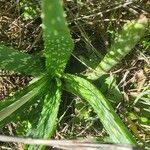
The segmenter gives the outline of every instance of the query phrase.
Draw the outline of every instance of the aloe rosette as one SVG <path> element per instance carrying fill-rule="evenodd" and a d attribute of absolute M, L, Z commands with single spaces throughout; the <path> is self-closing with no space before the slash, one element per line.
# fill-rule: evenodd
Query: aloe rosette
<path fill-rule="evenodd" d="M 64 70 L 72 52 L 74 47 L 73 39 L 72 39 L 67 25 L 61 0 L 41 0 L 42 10 L 42 15 L 41 13 L 43 31 L 44 47 L 44 59 L 33 55 L 25 54 L 11 48 L 4 46 L 0 45 L 0 59 L 2 63 L 0 65 L 0 69 L 3 69 L 12 71 L 12 70 L 19 73 L 33 75 L 35 78 L 30 84 L 23 89 L 14 94 L 14 96 L 0 102 L 0 125 L 1 127 L 11 121 L 15 121 L 18 116 L 22 117 L 21 116 L 23 110 L 28 110 L 33 104 L 40 105 L 40 110 L 35 110 L 39 114 L 35 117 L 33 123 L 31 120 L 31 125 L 28 130 L 27 135 L 28 135 L 34 138 L 42 138 L 46 139 L 50 138 L 53 134 L 57 125 L 57 116 L 59 108 L 61 97 L 62 90 L 66 90 L 74 94 L 79 96 L 83 99 L 87 101 L 93 108 L 97 114 L 105 129 L 114 143 L 131 144 L 136 146 L 136 140 L 128 130 L 119 117 L 109 102 L 101 92 L 90 82 L 88 80 L 75 75 L 65 74 Z M 145 29 L 144 28 L 147 24 L 147 20 L 139 20 L 128 23 L 123 27 L 123 31 L 118 35 L 118 38 L 108 53 L 101 62 L 95 69 L 96 75 L 95 73 L 89 74 L 88 79 L 96 79 L 108 71 L 129 52 L 144 34 Z M 30 145 L 26 147 L 31 150 L 33 149 L 37 149 L 41 150 L 45 148 L 43 145 L 38 146 Z M 136 38 L 127 46 L 124 45 L 130 42 L 128 39 L 129 37 L 131 41 L 132 35 Z M 126 46 L 124 47 L 121 51 L 122 45 Z M 112 56 L 117 55 L 115 59 Z M 31 111 L 31 116 L 33 115 L 33 111 Z"/>

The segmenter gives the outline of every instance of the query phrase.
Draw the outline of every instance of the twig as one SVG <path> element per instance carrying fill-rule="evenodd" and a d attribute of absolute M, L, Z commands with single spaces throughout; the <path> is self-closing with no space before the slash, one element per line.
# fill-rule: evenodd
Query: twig
<path fill-rule="evenodd" d="M 84 16 L 77 18 L 74 19 L 75 21 L 84 19 L 88 19 L 93 17 L 103 15 L 101 14 L 107 13 L 113 10 L 120 9 L 118 8 L 126 7 L 134 2 L 135 1 L 131 1 L 127 2 L 123 3 L 125 4 L 121 4 L 115 7 L 102 12 L 99 12 L 95 14 L 87 15 L 89 16 Z"/>
<path fill-rule="evenodd" d="M 15 137 L 0 135 L 0 141 L 3 142 L 11 142 L 27 144 L 38 145 L 43 145 L 50 146 L 62 149 L 71 150 L 102 150 L 108 150 L 106 149 L 113 150 L 133 150 L 133 147 L 128 145 L 106 144 L 97 144 L 91 143 L 89 140 L 88 142 L 84 140 L 85 141 L 79 140 L 46 140 L 40 139 L 24 138 Z M 134 148 L 134 150 L 138 150 L 136 149 Z"/>

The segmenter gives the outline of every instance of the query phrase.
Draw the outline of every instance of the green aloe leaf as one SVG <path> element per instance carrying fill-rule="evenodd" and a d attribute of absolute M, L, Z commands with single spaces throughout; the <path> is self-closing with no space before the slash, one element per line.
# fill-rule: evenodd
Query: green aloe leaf
<path fill-rule="evenodd" d="M 51 87 L 49 88 L 49 92 L 45 97 L 41 114 L 38 122 L 36 128 L 34 126 L 29 133 L 30 135 L 31 136 L 35 138 L 42 138 L 47 139 L 51 137 L 55 129 L 57 122 L 57 116 L 59 108 L 61 96 L 61 82 L 58 78 L 57 80 L 56 78 L 57 82 L 58 83 L 51 81 Z M 28 150 L 40 150 L 44 149 L 44 146 L 36 146 L 30 145 L 28 148 Z"/>
<path fill-rule="evenodd" d="M 123 99 L 123 97 L 121 91 L 120 91 L 116 82 L 116 78 L 115 76 L 111 74 L 112 75 L 108 75 L 104 74 L 106 75 L 100 76 L 102 77 L 98 79 L 100 80 L 96 81 L 96 85 L 97 84 L 99 90 L 104 94 L 102 95 L 106 95 L 106 98 L 110 101 L 113 106 L 118 105 L 118 103 L 122 101 Z"/>
<path fill-rule="evenodd" d="M 73 93 L 74 94 L 79 96 L 84 99 L 88 101 L 91 106 L 92 106 L 99 117 L 103 125 L 110 137 L 114 143 L 131 144 L 135 145 L 136 143 L 135 139 L 133 138 L 131 134 L 125 126 L 108 101 L 98 89 L 88 81 L 86 79 L 76 76 L 68 74 L 67 73 L 64 77 L 65 83 L 66 87 L 65 85 L 66 90 Z"/>
<path fill-rule="evenodd" d="M 21 91 L 17 92 L 14 96 L 9 98 L 4 101 L 0 102 L 0 124 L 3 124 L 3 121 L 13 113 L 17 111 L 17 110 L 28 102 L 34 99 L 40 95 L 44 90 L 43 90 L 45 86 L 47 83 L 47 81 L 45 77 L 40 77 L 42 78 L 39 78 L 33 81 L 33 83 Z"/>
<path fill-rule="evenodd" d="M 94 72 L 87 74 L 88 78 L 91 79 L 95 80 L 102 76 L 104 74 L 105 74 L 113 67 L 118 63 L 130 52 L 143 36 L 145 36 L 145 33 L 147 29 L 148 25 L 148 19 L 144 16 L 137 20 L 134 20 L 130 21 L 123 26 L 122 30 L 118 36 L 116 38 L 109 51 L 105 56 L 98 66 L 95 68 L 95 72 Z"/>
<path fill-rule="evenodd" d="M 38 118 L 39 113 L 40 113 L 42 102 L 44 98 L 44 92 L 41 93 L 35 97 L 31 99 L 26 103 L 19 108 L 9 116 L 4 119 L 4 120 L 0 122 L 0 128 L 4 127 L 6 124 L 11 122 L 12 121 L 17 124 L 19 123 L 19 127 L 25 123 L 25 121 L 28 123 L 32 124 L 36 123 L 36 121 Z M 18 134 L 23 134 L 27 132 L 27 129 L 23 128 L 24 131 L 26 131 L 26 132 L 22 132 Z M 5 107 L 7 105 L 8 107 L 8 104 L 6 103 L 5 103 Z M 9 104 L 11 104 L 13 102 L 11 101 L 8 102 L 12 102 L 10 103 Z M 18 128 L 16 131 L 18 132 L 17 130 L 19 130 Z M 6 102 L 8 101 L 4 101 Z M 1 105 L 0 107 L 1 109 Z"/>
<path fill-rule="evenodd" d="M 20 73 L 31 75 L 39 76 L 43 71 L 44 73 L 45 63 L 44 65 L 44 60 L 40 59 L 40 58 L 29 54 L 23 53 L 13 49 L 14 48 L 9 48 L 5 46 L 0 45 L 0 69 L 8 70 L 10 71 L 14 71 Z"/>
<path fill-rule="evenodd" d="M 59 74 L 61 74 L 64 70 L 67 62 L 70 56 L 74 46 L 73 41 L 70 35 L 69 30 L 67 26 L 66 20 L 64 16 L 64 12 L 62 4 L 62 0 L 42 0 L 42 15 L 41 15 L 43 22 L 43 34 L 45 49 L 46 65 L 47 69 L 51 74 L 53 73 L 54 75 Z"/>

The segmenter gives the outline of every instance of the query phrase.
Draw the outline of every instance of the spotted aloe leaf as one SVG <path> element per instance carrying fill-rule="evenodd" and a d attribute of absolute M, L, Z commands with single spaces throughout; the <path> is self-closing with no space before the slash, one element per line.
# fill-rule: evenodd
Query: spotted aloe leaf
<path fill-rule="evenodd" d="M 115 76 L 111 74 L 112 75 L 103 75 L 96 83 L 100 90 L 105 96 L 106 94 L 106 98 L 110 101 L 113 106 L 118 105 L 118 103 L 122 101 L 123 99 L 123 97 L 120 90 L 119 90 L 118 86 L 116 82 L 116 78 Z"/>
<path fill-rule="evenodd" d="M 0 45 L 0 69 L 6 69 L 4 70 L 14 71 L 20 73 L 31 75 L 38 76 L 43 72 L 44 72 L 45 67 L 44 60 L 43 60 L 38 57 L 24 53 L 18 51 L 8 47 Z"/>
<path fill-rule="evenodd" d="M 56 126 L 57 122 L 57 116 L 59 108 L 61 96 L 61 81 L 58 79 L 56 79 L 57 83 L 52 81 L 51 82 L 51 86 L 49 90 L 49 92 L 45 97 L 41 114 L 37 124 L 36 129 L 34 126 L 30 133 L 29 134 L 33 137 L 38 138 L 42 138 L 46 139 L 51 137 Z M 44 149 L 44 146 L 34 146 L 30 145 L 28 148 L 28 150 L 36 150 L 36 149 L 40 150 Z"/>
<path fill-rule="evenodd" d="M 42 0 L 42 15 L 41 15 L 43 22 L 43 26 L 42 24 L 43 30 L 43 34 L 45 49 L 46 65 L 48 72 L 55 74 L 53 75 L 60 74 L 64 71 L 67 62 L 70 56 L 74 46 L 73 41 L 69 32 L 69 30 L 67 26 L 65 17 L 64 16 L 64 12 L 62 4 L 62 0 Z"/>
<path fill-rule="evenodd" d="M 141 16 L 138 20 L 134 20 L 130 21 L 124 25 L 122 31 L 118 35 L 116 38 L 109 51 L 105 56 L 98 66 L 95 68 L 95 72 L 94 72 L 87 74 L 87 75 L 89 79 L 93 79 L 95 80 L 102 76 L 102 75 L 106 73 L 113 67 L 118 63 L 130 52 L 143 36 L 145 36 L 145 33 L 147 29 L 149 21 L 148 20 L 145 16 Z"/>
<path fill-rule="evenodd" d="M 0 122 L 0 128 L 4 127 L 6 124 L 11 122 L 12 120 L 15 123 L 19 123 L 18 129 L 16 130 L 19 134 L 20 125 L 23 125 L 24 127 L 25 123 L 26 121 L 26 125 L 25 128 L 20 127 L 25 131 L 20 133 L 22 134 L 26 133 L 28 128 L 27 127 L 27 123 L 29 126 L 29 122 L 30 123 L 34 124 L 38 118 L 38 117 L 40 113 L 41 107 L 44 97 L 44 92 L 40 93 L 38 93 L 41 95 L 38 95 L 32 98 L 27 102 L 15 111 L 10 115 L 4 119 L 4 120 Z M 4 108 L 10 105 L 14 102 L 16 101 L 14 100 L 15 101 L 8 100 L 6 101 L 4 101 L 0 102 L 0 109 Z"/>
<path fill-rule="evenodd" d="M 79 96 L 85 100 L 87 100 L 89 103 L 94 109 L 107 132 L 114 143 L 130 144 L 135 145 L 136 143 L 135 139 L 133 137 L 126 127 L 125 126 L 110 104 L 109 102 L 97 88 L 88 81 L 87 80 L 80 77 L 68 74 L 64 75 L 65 85 L 66 90 L 73 93 L 74 94 Z"/>
<path fill-rule="evenodd" d="M 17 110 L 28 102 L 34 99 L 40 95 L 40 94 L 44 92 L 42 91 L 47 92 L 45 91 L 44 90 L 47 83 L 47 79 L 44 77 L 40 77 L 42 78 L 35 79 L 32 84 L 23 89 L 23 90 L 16 93 L 15 94 L 14 96 L 7 99 L 1 102 L 0 103 L 0 124 L 2 123 L 3 125 L 3 120 L 7 119 L 7 117 L 8 117 L 13 113 L 17 111 Z"/>

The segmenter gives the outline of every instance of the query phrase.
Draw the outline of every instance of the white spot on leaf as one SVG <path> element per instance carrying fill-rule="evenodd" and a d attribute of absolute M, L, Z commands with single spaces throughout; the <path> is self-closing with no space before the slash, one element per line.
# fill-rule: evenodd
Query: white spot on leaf
<path fill-rule="evenodd" d="M 58 31 L 56 30 L 55 29 L 53 33 L 56 37 L 58 35 Z"/>

